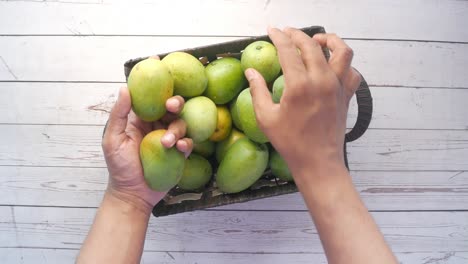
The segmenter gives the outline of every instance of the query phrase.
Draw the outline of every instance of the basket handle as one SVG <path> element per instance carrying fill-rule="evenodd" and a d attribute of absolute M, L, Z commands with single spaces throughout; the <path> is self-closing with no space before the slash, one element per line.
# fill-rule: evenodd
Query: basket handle
<path fill-rule="evenodd" d="M 361 76 L 361 82 L 359 87 L 356 92 L 356 98 L 358 105 L 358 114 L 356 122 L 352 130 L 347 133 L 345 137 L 345 142 L 351 142 L 357 139 L 363 135 L 369 126 L 370 122 L 372 118 L 373 106 L 373 101 L 369 87 L 366 81 L 362 75 L 358 72 Z"/>

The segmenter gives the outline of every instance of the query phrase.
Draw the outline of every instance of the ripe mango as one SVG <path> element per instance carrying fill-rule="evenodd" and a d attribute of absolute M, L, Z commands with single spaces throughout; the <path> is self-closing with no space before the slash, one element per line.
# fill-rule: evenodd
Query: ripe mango
<path fill-rule="evenodd" d="M 216 176 L 216 182 L 220 191 L 227 193 L 236 193 L 245 190 L 255 183 L 262 175 L 268 164 L 268 157 L 269 155 L 267 146 L 264 144 L 259 144 L 252 141 L 247 138 L 242 138 L 233 144 L 229 149 L 220 164 Z"/>
<path fill-rule="evenodd" d="M 180 116 L 185 122 L 187 127 L 187 136 L 193 139 L 195 143 L 201 142 L 207 140 L 215 131 L 217 124 L 217 119 L 218 117 L 216 105 L 208 98 L 203 96 L 199 96 L 190 99 L 186 102 Z"/>
<path fill-rule="evenodd" d="M 174 81 L 167 67 L 160 61 L 156 59 L 151 58 L 140 61 L 133 67 L 129 75 L 127 83 L 131 98 L 132 104 L 132 108 L 136 115 L 145 121 L 151 122 L 160 119 L 166 112 L 165 103 L 173 94 Z"/>
<path fill-rule="evenodd" d="M 212 174 L 212 168 L 210 163 L 206 159 L 199 155 L 193 153 L 186 159 L 182 177 L 177 185 L 184 190 L 196 190 L 202 187 L 208 183 L 211 178 Z"/>
<path fill-rule="evenodd" d="M 161 129 L 150 132 L 144 137 L 140 145 L 140 157 L 144 173 L 144 177 L 146 182 L 150 188 L 156 191 L 167 191 L 174 187 L 178 183 L 182 176 L 185 162 L 184 154 L 176 149 L 176 147 L 166 148 L 161 144 L 161 138 L 167 130 Z"/>
<path fill-rule="evenodd" d="M 232 129 L 232 118 L 228 108 L 225 106 L 219 106 L 218 104 L 217 109 L 217 126 L 214 133 L 210 136 L 209 140 L 216 142 L 222 141 L 223 140 L 228 137 Z"/>
<path fill-rule="evenodd" d="M 249 87 L 240 93 L 237 99 L 236 105 L 240 122 L 244 132 L 250 139 L 259 143 L 265 143 L 269 141 L 265 134 L 261 130 L 258 125 L 255 114 L 255 112 Z"/>
<path fill-rule="evenodd" d="M 293 181 L 293 177 L 288 167 L 286 162 L 276 150 L 272 150 L 270 154 L 270 159 L 269 164 L 273 175 L 284 181 Z"/>
<path fill-rule="evenodd" d="M 162 59 L 162 62 L 166 64 L 174 80 L 174 95 L 180 95 L 184 97 L 193 97 L 201 95 L 205 90 L 207 86 L 208 81 L 205 72 L 205 68 L 201 62 L 196 58 L 192 55 L 184 52 L 174 52 L 169 54 Z"/>

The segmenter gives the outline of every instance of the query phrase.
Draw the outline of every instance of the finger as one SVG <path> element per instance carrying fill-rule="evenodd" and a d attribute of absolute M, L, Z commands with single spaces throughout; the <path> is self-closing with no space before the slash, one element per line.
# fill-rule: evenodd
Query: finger
<path fill-rule="evenodd" d="M 349 98 L 353 97 L 352 96 L 356 91 L 359 87 L 361 83 L 362 79 L 361 78 L 361 74 L 357 72 L 354 68 L 350 68 L 344 80 L 344 86 L 346 90 L 346 93 Z"/>
<path fill-rule="evenodd" d="M 157 55 L 153 55 L 151 56 L 150 57 L 150 58 L 158 60 L 160 60 L 159 56 Z"/>
<path fill-rule="evenodd" d="M 302 54 L 300 54 L 307 69 L 314 69 L 315 71 L 318 69 L 325 69 L 327 62 L 324 55 L 321 47 L 319 43 L 300 30 L 292 28 L 286 28 L 285 32 L 291 39 L 295 46 L 299 48 Z"/>
<path fill-rule="evenodd" d="M 260 113 L 269 111 L 274 104 L 270 93 L 268 89 L 265 81 L 262 75 L 254 69 L 250 68 L 245 71 L 246 77 L 249 83 L 250 89 L 251 94 L 254 107 L 257 117 L 259 120 L 262 118 Z"/>
<path fill-rule="evenodd" d="M 278 29 L 274 28 L 268 28 L 268 34 L 277 49 L 278 54 L 280 63 L 285 77 L 290 76 L 293 80 L 297 76 L 306 74 L 306 70 L 304 64 L 300 55 L 297 51 L 297 48 L 291 40 L 285 33 Z"/>
<path fill-rule="evenodd" d="M 178 140 L 176 144 L 176 148 L 180 151 L 183 152 L 186 158 L 190 155 L 193 149 L 193 140 L 189 138 L 184 138 L 179 140 Z"/>
<path fill-rule="evenodd" d="M 353 56 L 353 50 L 340 38 L 334 34 L 317 34 L 312 37 L 322 46 L 327 47 L 331 52 L 331 56 L 329 62 L 330 66 L 340 80 L 343 81 L 351 65 L 352 60 Z"/>
<path fill-rule="evenodd" d="M 182 111 L 185 102 L 182 96 L 177 95 L 170 98 L 166 101 L 166 109 L 171 113 L 178 114 Z"/>
<path fill-rule="evenodd" d="M 185 122 L 181 119 L 177 119 L 170 124 L 165 134 L 161 139 L 161 143 L 167 148 L 174 146 L 176 142 L 184 136 L 186 132 L 186 126 Z"/>
<path fill-rule="evenodd" d="M 117 137 L 123 135 L 125 131 L 127 125 L 128 115 L 131 109 L 131 100 L 129 92 L 127 87 L 122 87 L 119 91 L 119 95 L 117 100 L 115 104 L 110 113 L 108 122 L 105 134 L 105 137 L 109 136 L 112 137 Z"/>

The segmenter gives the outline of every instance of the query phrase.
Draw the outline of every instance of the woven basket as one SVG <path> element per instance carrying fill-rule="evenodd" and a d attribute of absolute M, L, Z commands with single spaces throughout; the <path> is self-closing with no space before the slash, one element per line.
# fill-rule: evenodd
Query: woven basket
<path fill-rule="evenodd" d="M 214 174 L 211 181 L 206 185 L 204 189 L 197 191 L 185 191 L 175 188 L 169 191 L 165 198 L 154 207 L 153 211 L 153 215 L 157 217 L 229 204 L 245 202 L 257 199 L 297 192 L 297 186 L 292 182 L 288 182 L 282 181 L 272 175 L 270 171 L 266 171 L 262 177 L 252 186 L 248 189 L 239 193 L 231 194 L 226 194 L 222 193 L 218 190 L 214 181 Z M 193 55 L 206 65 L 220 57 L 235 57 L 240 59 L 241 52 L 246 46 L 255 41 L 262 40 L 271 41 L 268 36 L 264 36 L 254 37 L 233 41 L 200 47 L 181 50 Z M 372 99 L 370 91 L 366 81 L 362 77 L 362 81 L 356 93 L 358 108 L 358 115 L 356 123 L 350 132 L 346 134 L 344 149 L 344 155 L 346 166 L 348 167 L 346 148 L 346 143 L 357 139 L 364 134 L 370 123 L 372 115 Z M 135 64 L 149 57 L 142 57 L 127 61 L 124 65 L 124 70 L 126 79 Z M 319 26 L 314 26 L 300 29 L 311 37 L 317 33 L 325 33 L 324 28 Z M 328 60 L 329 54 L 328 50 L 324 49 L 324 55 Z M 158 55 L 162 60 L 168 53 Z"/>

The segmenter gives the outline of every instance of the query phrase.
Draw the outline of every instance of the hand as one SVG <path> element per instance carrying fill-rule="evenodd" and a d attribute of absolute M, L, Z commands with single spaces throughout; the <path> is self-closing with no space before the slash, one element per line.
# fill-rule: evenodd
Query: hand
<path fill-rule="evenodd" d="M 144 180 L 143 171 L 139 155 L 140 143 L 145 135 L 154 130 L 164 128 L 169 124 L 166 133 L 161 139 L 162 144 L 168 148 L 176 145 L 177 149 L 188 156 L 192 150 L 193 146 L 192 140 L 188 138 L 183 138 L 186 132 L 186 125 L 182 120 L 177 118 L 177 114 L 183 109 L 184 99 L 179 96 L 172 97 L 167 100 L 166 105 L 168 112 L 160 121 L 154 122 L 145 122 L 138 118 L 131 109 L 131 100 L 128 88 L 124 87 L 120 90 L 118 99 L 111 112 L 105 134 L 102 143 L 103 150 L 109 173 L 109 183 L 107 192 L 121 200 L 132 204 L 148 213 L 150 213 L 155 204 L 159 202 L 166 194 L 166 192 L 157 192 L 150 189 Z"/>
<path fill-rule="evenodd" d="M 276 29 L 269 29 L 269 35 L 277 49 L 285 80 L 285 89 L 279 104 L 274 104 L 263 78 L 258 72 L 252 69 L 246 69 L 246 76 L 249 81 L 257 120 L 260 127 L 286 161 L 296 180 L 304 174 L 310 173 L 310 168 L 318 168 L 330 162 L 344 166 L 343 153 L 346 125 L 346 120 L 349 102 L 360 82 L 360 76 L 351 66 L 353 52 L 340 38 L 333 34 L 318 34 L 311 38 L 301 31 L 296 29 L 288 28 L 283 31 Z M 322 47 L 327 47 L 331 52 L 331 59 L 327 62 L 322 51 Z"/>

